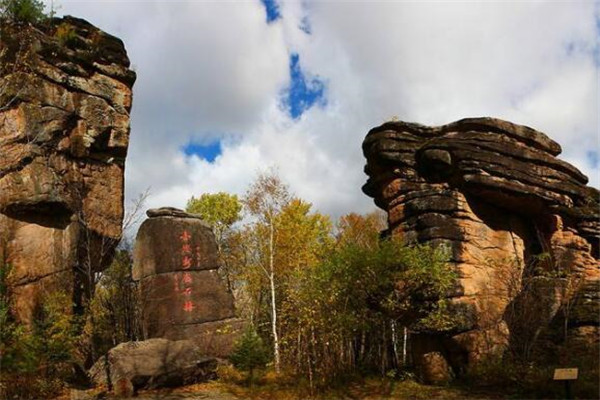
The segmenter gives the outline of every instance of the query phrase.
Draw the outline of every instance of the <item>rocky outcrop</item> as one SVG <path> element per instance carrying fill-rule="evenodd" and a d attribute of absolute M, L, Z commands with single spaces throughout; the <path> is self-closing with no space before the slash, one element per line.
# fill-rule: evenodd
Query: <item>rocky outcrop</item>
<path fill-rule="evenodd" d="M 598 190 L 587 186 L 587 178 L 578 169 L 556 157 L 561 151 L 560 146 L 544 134 L 531 128 L 492 118 L 469 118 L 439 127 L 431 127 L 405 122 L 388 122 L 370 131 L 363 144 L 368 180 L 362 190 L 388 213 L 389 234 L 401 236 L 408 243 L 446 244 L 451 250 L 451 264 L 458 274 L 456 290 L 448 295 L 451 310 L 462 322 L 443 332 L 427 332 L 415 338 L 414 347 L 417 364 L 435 358 L 437 371 L 442 364 L 439 355 L 459 374 L 486 354 L 508 348 L 513 351 L 532 352 L 537 348 L 550 345 L 567 346 L 565 337 L 580 344 L 590 353 L 598 343 L 587 339 L 599 334 L 600 297 L 599 242 L 600 230 Z"/>
<path fill-rule="evenodd" d="M 188 340 L 172 341 L 164 339 L 150 339 L 145 341 L 121 343 L 98 360 L 89 371 L 90 377 L 94 384 L 112 388 L 115 395 L 120 398 L 131 397 L 138 389 L 152 389 L 164 387 L 174 387 L 196 383 L 216 378 L 216 371 L 218 364 L 218 360 L 204 355 L 193 342 Z"/>
<path fill-rule="evenodd" d="M 129 115 L 132 99 L 132 86 L 137 75 L 130 70 L 128 57 L 121 41 L 80 19 L 66 17 L 38 27 L 2 23 L 0 35 L 0 268 L 11 268 L 8 280 L 15 305 L 14 309 L 18 320 L 29 322 L 43 296 L 57 289 L 73 293 L 75 304 L 79 305 L 90 275 L 105 268 L 111 260 L 115 246 L 120 237 L 123 214 L 123 177 L 129 137 Z"/>
<path fill-rule="evenodd" d="M 147 211 L 149 218 L 143 222 L 138 232 L 134 252 L 133 278 L 140 281 L 140 285 L 143 313 L 142 319 L 145 338 L 165 338 L 173 340 L 192 339 L 205 355 L 225 357 L 230 353 L 234 341 L 238 336 L 242 323 L 235 316 L 233 297 L 218 273 L 219 262 L 216 241 L 211 228 L 198 217 L 173 208 L 161 208 Z"/>

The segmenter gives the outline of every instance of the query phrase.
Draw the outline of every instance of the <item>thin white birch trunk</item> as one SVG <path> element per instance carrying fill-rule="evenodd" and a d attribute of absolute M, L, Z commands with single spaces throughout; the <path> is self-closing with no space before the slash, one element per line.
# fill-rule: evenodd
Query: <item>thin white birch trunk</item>
<path fill-rule="evenodd" d="M 407 360 L 407 346 L 408 332 L 407 327 L 404 327 L 403 330 L 403 346 L 402 359 L 403 367 L 406 366 Z"/>
<path fill-rule="evenodd" d="M 269 249 L 269 264 L 270 270 L 269 276 L 271 296 L 272 316 L 272 328 L 274 352 L 274 360 L 276 373 L 280 373 L 280 359 L 279 344 L 277 328 L 277 318 L 276 301 L 275 282 L 274 259 L 274 223 L 272 215 L 270 217 L 270 226 Z"/>

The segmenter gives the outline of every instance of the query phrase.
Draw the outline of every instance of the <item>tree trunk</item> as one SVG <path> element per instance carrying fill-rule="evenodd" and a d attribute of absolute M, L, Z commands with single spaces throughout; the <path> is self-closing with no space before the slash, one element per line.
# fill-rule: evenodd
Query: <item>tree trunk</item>
<path fill-rule="evenodd" d="M 403 367 L 405 367 L 407 362 L 407 348 L 408 332 L 407 327 L 403 327 L 403 344 L 402 357 L 402 361 Z"/>
<path fill-rule="evenodd" d="M 396 321 L 392 320 L 391 321 L 391 330 L 392 338 L 391 338 L 393 346 L 394 360 L 394 362 L 396 369 L 399 365 L 399 361 L 397 345 L 396 325 Z"/>
<path fill-rule="evenodd" d="M 275 284 L 274 261 L 274 225 L 273 218 L 270 218 L 270 226 L 269 249 L 269 260 L 270 272 L 269 279 L 271 295 L 272 321 L 272 327 L 274 354 L 275 369 L 276 373 L 280 374 L 280 359 L 279 344 L 277 328 L 277 321 L 276 298 Z"/>

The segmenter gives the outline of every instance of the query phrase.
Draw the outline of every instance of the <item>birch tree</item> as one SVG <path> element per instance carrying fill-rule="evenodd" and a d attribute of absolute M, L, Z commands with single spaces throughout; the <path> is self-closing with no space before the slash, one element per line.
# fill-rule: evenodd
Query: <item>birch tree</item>
<path fill-rule="evenodd" d="M 273 341 L 273 355 L 276 373 L 279 373 L 281 364 L 279 335 L 278 331 L 276 286 L 278 276 L 275 262 L 276 252 L 276 243 L 279 227 L 277 221 L 278 216 L 291 199 L 288 188 L 275 173 L 262 173 L 250 187 L 245 196 L 243 202 L 248 212 L 255 220 L 256 241 L 261 250 L 256 257 L 256 263 L 265 276 L 268 282 L 270 296 L 269 300 L 271 312 L 271 330 Z"/>

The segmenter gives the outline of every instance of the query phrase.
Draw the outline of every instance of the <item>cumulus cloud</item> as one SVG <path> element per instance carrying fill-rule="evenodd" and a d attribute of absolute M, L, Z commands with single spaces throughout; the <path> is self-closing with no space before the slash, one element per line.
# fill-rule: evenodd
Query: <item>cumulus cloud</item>
<path fill-rule="evenodd" d="M 258 170 L 275 167 L 294 192 L 314 204 L 318 210 L 337 216 L 350 211 L 365 212 L 375 207 L 359 190 L 365 179 L 360 144 L 368 129 L 392 117 L 428 124 L 442 124 L 469 116 L 495 116 L 540 129 L 564 146 L 563 158 L 580 168 L 597 188 L 599 181 L 598 150 L 598 6 L 592 2 L 278 2 L 279 18 L 269 20 L 262 2 L 80 2 L 63 0 L 61 12 L 84 17 L 124 40 L 139 77 L 135 87 L 130 154 L 126 172 L 127 198 L 152 185 L 151 206 L 174 205 L 182 208 L 189 196 L 222 190 L 242 194 Z M 290 87 L 290 56 L 298 54 L 298 66 L 309 83 L 314 79 L 323 84 L 323 99 L 293 119 L 284 103 L 286 90 Z M 212 163 L 196 155 L 186 156 L 181 148 L 191 141 L 207 143 L 220 139 L 222 152 Z"/>

